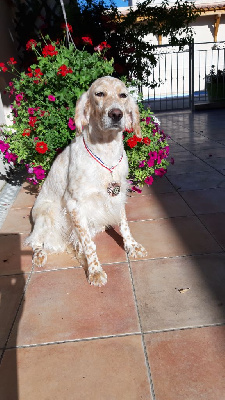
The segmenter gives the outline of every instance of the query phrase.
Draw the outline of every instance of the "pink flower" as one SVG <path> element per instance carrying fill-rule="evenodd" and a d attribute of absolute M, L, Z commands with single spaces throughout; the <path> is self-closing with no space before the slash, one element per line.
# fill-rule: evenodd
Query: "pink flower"
<path fill-rule="evenodd" d="M 53 103 L 56 99 L 53 95 L 49 95 L 48 97 L 49 101 L 53 101 Z"/>
<path fill-rule="evenodd" d="M 31 107 L 29 108 L 28 109 L 28 114 L 33 115 L 36 109 Z"/>
<path fill-rule="evenodd" d="M 0 151 L 4 152 L 3 153 L 9 149 L 10 145 L 9 144 L 4 142 L 5 141 L 0 140 Z"/>
<path fill-rule="evenodd" d="M 141 189 L 136 186 L 132 186 L 131 190 L 137 192 L 137 193 L 141 193 L 143 191 Z"/>
<path fill-rule="evenodd" d="M 155 175 L 162 177 L 165 173 L 166 175 L 167 169 L 161 168 L 155 170 Z"/>
<path fill-rule="evenodd" d="M 143 168 L 145 165 L 145 160 L 141 161 L 139 164 L 139 168 Z"/>
<path fill-rule="evenodd" d="M 68 127 L 72 130 L 75 130 L 76 128 L 76 126 L 73 118 L 70 118 L 68 123 Z"/>
<path fill-rule="evenodd" d="M 173 157 L 172 156 L 170 161 L 171 165 L 174 165 L 175 161 Z"/>
<path fill-rule="evenodd" d="M 150 168 L 153 167 L 155 162 L 153 158 L 150 158 L 147 162 L 147 163 Z"/>
<path fill-rule="evenodd" d="M 45 178 L 45 170 L 40 166 L 35 167 L 33 169 L 33 173 L 35 174 L 37 179 L 42 180 Z"/>
<path fill-rule="evenodd" d="M 148 177 L 143 181 L 148 185 L 152 185 L 153 181 L 153 180 L 152 176 L 150 176 Z"/>
<path fill-rule="evenodd" d="M 27 178 L 27 180 L 31 183 L 35 185 L 39 183 L 38 182 L 35 178 Z"/>
<path fill-rule="evenodd" d="M 15 163 L 18 157 L 16 154 L 6 151 L 5 154 L 5 158 L 7 159 L 8 163 L 12 162 Z"/>
<path fill-rule="evenodd" d="M 23 100 L 23 93 L 19 94 L 17 94 L 16 97 L 15 97 L 17 102 L 21 102 L 19 101 Z"/>

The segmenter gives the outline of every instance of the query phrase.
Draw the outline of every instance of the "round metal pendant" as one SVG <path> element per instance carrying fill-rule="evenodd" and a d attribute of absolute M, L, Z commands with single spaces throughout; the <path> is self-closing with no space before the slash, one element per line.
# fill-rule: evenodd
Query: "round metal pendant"
<path fill-rule="evenodd" d="M 112 196 L 117 196 L 120 192 L 120 186 L 119 184 L 115 182 L 112 182 L 108 185 L 107 190 L 108 194 Z"/>

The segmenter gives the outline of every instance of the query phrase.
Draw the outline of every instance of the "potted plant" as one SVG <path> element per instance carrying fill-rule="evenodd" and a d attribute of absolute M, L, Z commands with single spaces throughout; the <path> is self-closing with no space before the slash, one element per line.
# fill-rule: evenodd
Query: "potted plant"
<path fill-rule="evenodd" d="M 206 89 L 208 94 L 208 98 L 210 102 L 215 101 L 224 100 L 225 98 L 225 69 L 222 70 L 218 69 L 216 70 L 214 65 L 213 64 L 209 73 L 206 77 Z"/>
<path fill-rule="evenodd" d="M 11 126 L 3 126 L 0 135 L 0 150 L 3 154 L 3 160 L 15 168 L 27 169 L 28 181 L 35 185 L 41 185 L 46 177 L 55 158 L 70 142 L 76 136 L 76 127 L 74 121 L 74 108 L 77 100 L 83 92 L 87 90 L 92 82 L 99 77 L 113 74 L 113 60 L 108 61 L 104 56 L 104 52 L 111 46 L 104 41 L 91 52 L 86 51 L 85 47 L 81 50 L 77 50 L 72 43 L 67 47 L 64 41 L 52 41 L 47 35 L 41 43 L 32 39 L 26 44 L 27 51 L 34 51 L 36 59 L 35 63 L 31 64 L 26 71 L 19 72 L 16 68 L 16 62 L 12 57 L 6 64 L 0 63 L 0 71 L 5 72 L 9 70 L 16 75 L 9 84 L 7 90 L 10 96 L 13 119 Z M 124 143 L 130 166 L 129 178 L 132 183 L 133 190 L 141 192 L 140 185 L 153 183 L 153 174 L 161 176 L 165 175 L 168 162 L 169 149 L 166 136 L 159 126 L 150 110 L 146 110 L 140 109 L 143 139 L 136 138 L 135 132 L 124 132 Z M 92 46 L 92 40 L 88 37 L 82 37 L 84 46 Z"/>

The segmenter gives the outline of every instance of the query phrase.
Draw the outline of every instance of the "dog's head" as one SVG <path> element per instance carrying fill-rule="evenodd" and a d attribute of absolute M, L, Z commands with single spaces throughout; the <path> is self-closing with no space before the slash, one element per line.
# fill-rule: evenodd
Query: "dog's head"
<path fill-rule="evenodd" d="M 75 123 L 79 134 L 82 133 L 82 128 L 88 125 L 97 126 L 101 131 L 120 132 L 126 129 L 130 130 L 132 127 L 137 136 L 141 136 L 141 131 L 139 121 L 140 120 L 138 106 L 132 98 L 123 82 L 116 78 L 107 76 L 98 79 L 93 83 L 87 92 L 83 93 L 79 100 L 77 101 L 75 113 Z"/>

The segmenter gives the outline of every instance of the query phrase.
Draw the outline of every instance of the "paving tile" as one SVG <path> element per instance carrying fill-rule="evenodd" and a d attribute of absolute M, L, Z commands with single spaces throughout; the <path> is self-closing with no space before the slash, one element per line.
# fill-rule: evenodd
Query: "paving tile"
<path fill-rule="evenodd" d="M 24 246 L 23 241 L 23 235 L 17 234 L 4 233 L 0 233 L 0 276 L 2 275 L 17 274 L 30 271 L 32 266 L 32 252 L 30 248 Z"/>
<path fill-rule="evenodd" d="M 31 229 L 30 218 L 30 210 L 32 209 L 26 208 L 19 209 L 13 208 L 11 208 L 0 230 L 0 232 L 9 233 L 29 233 Z"/>
<path fill-rule="evenodd" d="M 94 239 L 93 239 L 96 245 L 96 249 L 97 253 L 100 263 L 111 263 L 122 262 L 127 261 L 127 257 L 123 245 L 123 239 L 120 233 L 118 225 L 117 227 L 109 229 L 107 231 L 97 234 Z"/>
<path fill-rule="evenodd" d="M 17 355 L 14 350 L 8 350 L 4 357 L 0 377 L 0 398 L 5 399 L 16 399 L 31 400 L 50 399 L 59 400 L 63 399 L 96 400 L 128 400 L 147 400 L 151 397 L 141 340 L 141 336 L 129 336 L 81 342 L 22 349 L 17 349 Z"/>
<path fill-rule="evenodd" d="M 225 212 L 225 188 L 216 188 L 218 189 L 197 190 L 193 191 L 181 192 L 181 195 L 188 204 L 196 214 L 204 214 L 220 212 Z"/>
<path fill-rule="evenodd" d="M 225 157 L 221 158 L 223 157 L 214 158 L 216 157 L 211 157 L 207 159 L 206 162 L 214 168 L 220 171 L 223 171 L 221 170 L 225 169 Z"/>
<path fill-rule="evenodd" d="M 138 198 L 136 199 L 139 199 L 141 195 L 147 195 L 155 193 L 162 193 L 175 192 L 175 190 L 171 184 L 166 177 L 167 176 L 162 177 L 158 177 L 156 176 L 152 179 L 154 179 L 153 184 L 150 186 L 145 185 L 141 188 L 142 192 L 143 193 L 130 192 L 128 193 L 128 197 L 133 196 Z"/>
<path fill-rule="evenodd" d="M 212 167 L 211 167 L 204 162 L 198 159 L 194 160 L 189 160 L 176 163 L 176 160 L 172 168 L 169 169 L 167 173 L 167 175 L 168 177 L 174 175 L 192 172 L 193 173 L 207 171 L 212 171 Z"/>
<path fill-rule="evenodd" d="M 150 361 L 151 369 L 155 392 L 155 396 L 157 400 L 196 400 L 200 399 L 209 400 L 221 400 L 224 398 L 225 388 L 225 326 L 221 327 L 211 327 L 153 334 L 149 334 L 145 336 L 147 350 Z"/>
<path fill-rule="evenodd" d="M 176 168 L 177 164 L 179 164 L 183 162 L 191 161 L 195 161 L 199 159 L 194 155 L 192 154 L 188 151 L 183 151 L 185 152 L 173 152 L 171 155 L 174 159 L 175 162 L 173 166 L 172 167 Z M 173 168 L 170 168 L 170 172 L 172 169 Z"/>
<path fill-rule="evenodd" d="M 225 249 L 225 212 L 220 212 L 222 213 L 210 214 L 200 215 L 199 217 L 200 219 L 208 229 L 222 247 Z"/>
<path fill-rule="evenodd" d="M 209 159 L 221 157 L 224 157 L 225 153 L 225 147 L 223 146 L 219 147 L 221 148 L 203 149 L 199 149 L 193 150 L 193 153 L 201 159 L 207 160 Z"/>
<path fill-rule="evenodd" d="M 2 276 L 0 278 L 0 340 L 0 347 L 4 346 L 14 319 L 16 315 L 17 310 L 19 306 L 23 292 L 26 282 L 26 276 L 22 274 L 18 275 Z M 14 339 L 14 341 L 12 341 L 12 345 L 16 344 Z M 19 318 L 21 315 L 22 307 L 19 314 Z"/>
<path fill-rule="evenodd" d="M 9 344 L 9 348 L 17 333 L 17 345 L 60 341 L 81 338 L 130 333 L 139 331 L 139 325 L 133 295 L 131 282 L 129 274 L 128 266 L 125 262 L 124 264 L 113 264 L 103 267 L 108 275 L 108 282 L 106 286 L 100 288 L 89 285 L 86 279 L 83 269 L 71 269 L 37 273 L 33 274 L 26 293 L 23 314 L 20 320 L 17 320 L 16 325 L 19 331 L 13 330 Z"/>
<path fill-rule="evenodd" d="M 172 176 L 168 176 L 169 181 L 173 184 L 178 191 L 196 190 L 201 189 L 208 189 L 220 187 L 223 182 L 225 181 L 225 177 L 220 173 L 214 170 L 210 171 L 212 172 L 201 172 L 195 173 L 193 172 L 174 175 Z"/>
<path fill-rule="evenodd" d="M 150 221 L 146 221 L 130 222 L 129 225 L 134 238 L 145 247 L 148 253 L 147 258 L 170 257 L 185 255 L 208 253 L 217 252 L 221 252 L 221 248 L 219 246 L 199 221 L 197 217 L 189 216 L 191 217 L 180 217 Z"/>
<path fill-rule="evenodd" d="M 165 218 L 169 217 L 180 216 L 192 215 L 193 213 L 190 209 L 182 199 L 178 193 L 171 193 L 157 194 L 153 194 L 148 196 L 139 196 L 137 203 L 133 197 L 129 198 L 126 206 L 127 218 L 129 221 L 161 218 Z"/>
<path fill-rule="evenodd" d="M 18 208 L 33 207 L 33 205 L 38 194 L 39 190 L 35 187 L 30 186 L 28 183 L 24 183 L 22 186 L 20 191 L 12 206 L 14 208 Z"/>
<path fill-rule="evenodd" d="M 144 331 L 168 329 L 225 322 L 225 295 L 224 291 L 225 269 L 225 253 L 211 255 L 174 258 L 132 262 L 131 264 L 137 300 L 142 326 Z"/>

